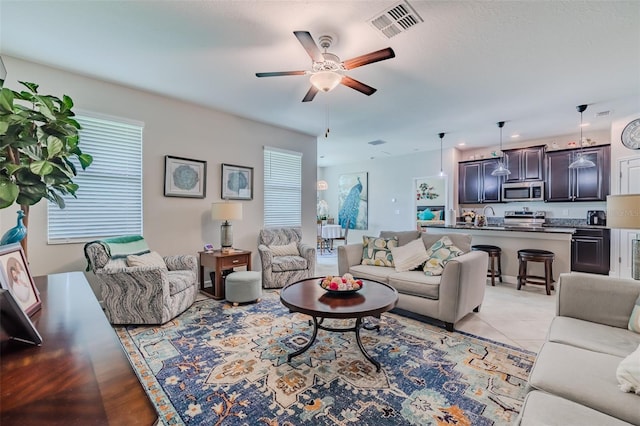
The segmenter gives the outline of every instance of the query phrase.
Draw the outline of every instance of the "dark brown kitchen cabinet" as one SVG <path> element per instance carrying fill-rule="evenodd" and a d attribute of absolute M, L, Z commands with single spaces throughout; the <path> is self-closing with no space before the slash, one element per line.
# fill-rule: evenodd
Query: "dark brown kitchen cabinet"
<path fill-rule="evenodd" d="M 505 165 L 511 173 L 505 177 L 504 181 L 509 183 L 514 182 L 540 181 L 544 179 L 543 172 L 545 146 L 534 146 L 532 147 L 508 150 L 503 150 Z"/>
<path fill-rule="evenodd" d="M 610 183 L 610 145 L 584 148 L 582 152 L 587 158 L 595 163 L 595 167 L 579 169 L 569 169 L 569 165 L 575 160 L 580 153 L 580 149 L 563 150 L 546 152 L 545 157 L 546 180 L 545 195 L 545 201 L 552 202 L 581 201 L 606 201 L 606 197 L 609 193 Z"/>
<path fill-rule="evenodd" d="M 500 202 L 500 189 L 502 181 L 502 177 L 496 176 L 492 176 L 491 172 L 497 168 L 498 163 L 498 159 L 489 159 L 485 160 L 463 162 L 459 163 L 459 204 L 477 204 L 495 202 Z"/>
<path fill-rule="evenodd" d="M 608 275 L 610 267 L 610 229 L 577 229 L 572 237 L 571 246 L 571 270 L 581 272 Z"/>

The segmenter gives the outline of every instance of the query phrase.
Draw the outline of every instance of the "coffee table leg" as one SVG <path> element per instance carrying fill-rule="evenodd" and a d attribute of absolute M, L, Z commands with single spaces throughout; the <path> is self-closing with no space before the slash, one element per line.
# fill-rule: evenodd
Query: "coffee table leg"
<path fill-rule="evenodd" d="M 358 345 L 362 353 L 368 361 L 369 360 L 376 368 L 376 372 L 380 372 L 381 364 L 371 357 L 365 349 L 361 341 L 360 336 L 360 329 L 362 325 L 362 318 L 358 317 L 356 321 L 355 329 L 356 339 Z M 364 327 L 367 329 L 372 329 L 377 328 L 379 331 L 379 325 L 371 328 Z"/>
<path fill-rule="evenodd" d="M 309 349 L 315 341 L 317 335 L 318 329 L 318 321 L 316 317 L 313 317 L 313 333 L 311 338 L 307 344 L 302 348 L 292 353 L 287 356 L 287 361 L 289 362 L 295 356 L 297 356 L 303 353 Z"/>

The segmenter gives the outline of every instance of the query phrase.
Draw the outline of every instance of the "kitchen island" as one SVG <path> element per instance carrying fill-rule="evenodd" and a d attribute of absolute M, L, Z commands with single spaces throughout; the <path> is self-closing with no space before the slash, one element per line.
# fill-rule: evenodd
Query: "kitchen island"
<path fill-rule="evenodd" d="M 571 271 L 571 240 L 576 228 L 554 227 L 522 228 L 516 228 L 501 226 L 489 226 L 479 227 L 468 225 L 437 225 L 422 228 L 423 232 L 434 234 L 446 234 L 455 233 L 470 234 L 472 238 L 472 245 L 494 245 L 500 247 L 502 251 L 501 261 L 502 265 L 503 281 L 516 284 L 519 265 L 517 251 L 523 249 L 539 249 L 551 251 L 556 255 L 553 264 L 553 275 L 556 281 L 560 273 Z M 529 275 L 544 275 L 543 263 L 529 263 L 528 270 Z"/>

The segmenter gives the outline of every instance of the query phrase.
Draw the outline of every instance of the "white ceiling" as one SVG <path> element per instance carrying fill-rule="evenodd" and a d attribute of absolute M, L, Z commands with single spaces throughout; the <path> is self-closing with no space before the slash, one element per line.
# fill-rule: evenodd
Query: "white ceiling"
<path fill-rule="evenodd" d="M 579 116 L 575 105 L 587 103 L 585 137 L 591 129 L 608 129 L 611 121 L 640 111 L 640 1 L 430 1 L 408 0 L 425 22 L 388 40 L 368 24 L 368 20 L 396 3 L 392 1 L 249 1 L 26 1 L 0 0 L 0 53 L 170 96 L 318 136 L 319 166 L 384 155 L 400 155 L 439 148 L 438 132 L 446 132 L 445 148 L 466 141 L 466 149 L 499 144 L 497 121 L 507 121 L 503 132 L 506 146 L 512 133 L 519 133 L 523 140 L 578 133 Z M 369 97 L 342 85 L 329 93 L 319 93 L 313 102 L 300 102 L 310 86 L 306 76 L 256 78 L 254 72 L 308 70 L 312 61 L 293 35 L 294 30 L 308 30 L 316 40 L 321 34 L 331 34 L 338 38 L 330 50 L 343 60 L 392 46 L 397 57 L 351 70 L 349 75 L 379 90 Z M 375 148 L 366 143 L 379 139 L 388 142 Z M 608 117 L 596 118 L 595 112 L 612 111 Z M 323 137 L 328 121 L 330 129 L 328 138 Z"/>

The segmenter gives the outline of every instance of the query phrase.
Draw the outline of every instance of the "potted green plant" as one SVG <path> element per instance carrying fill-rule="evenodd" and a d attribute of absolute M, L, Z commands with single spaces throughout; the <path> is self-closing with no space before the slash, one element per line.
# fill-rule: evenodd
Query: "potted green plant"
<path fill-rule="evenodd" d="M 77 174 L 76 166 L 71 160 L 75 157 L 84 171 L 93 161 L 92 156 L 81 151 L 79 145 L 79 124 L 74 118 L 72 99 L 66 95 L 60 98 L 54 96 L 38 94 L 38 84 L 26 82 L 18 82 L 27 89 L 19 92 L 11 90 L 0 85 L 0 209 L 7 208 L 17 203 L 24 213 L 23 223 L 28 228 L 29 207 L 38 203 L 43 197 L 62 208 L 66 207 L 63 196 L 69 194 L 75 197 L 78 185 L 72 181 Z M 26 236 L 21 243 L 26 254 L 27 248 Z"/>

